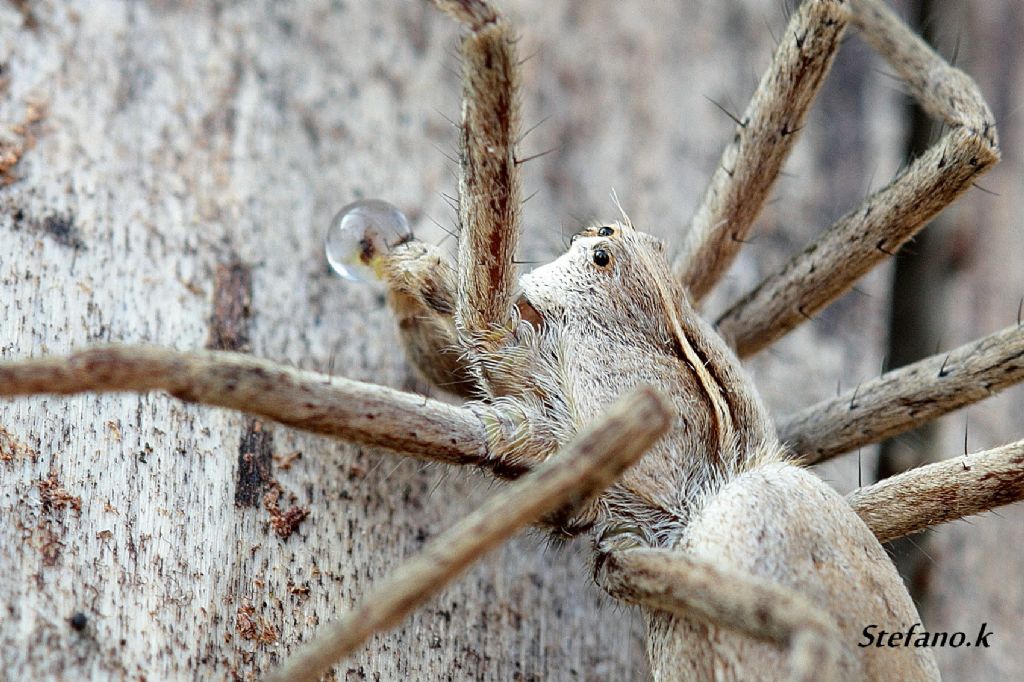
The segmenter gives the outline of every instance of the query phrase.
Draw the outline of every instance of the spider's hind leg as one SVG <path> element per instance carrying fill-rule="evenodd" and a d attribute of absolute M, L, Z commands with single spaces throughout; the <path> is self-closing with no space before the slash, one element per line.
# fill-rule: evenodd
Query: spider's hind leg
<path fill-rule="evenodd" d="M 782 461 L 751 469 L 722 486 L 691 519 L 681 539 L 670 548 L 630 546 L 617 537 L 606 538 L 600 547 L 608 557 L 597 576 L 602 587 L 617 599 L 647 607 L 652 669 L 666 681 L 727 677 L 731 679 L 938 679 L 933 653 L 926 649 L 862 647 L 868 624 L 893 632 L 921 619 L 900 577 L 870 528 L 850 509 L 850 504 L 813 473 Z"/>
<path fill-rule="evenodd" d="M 735 130 L 734 140 L 726 148 L 687 230 L 681 252 L 673 263 L 673 271 L 686 288 L 692 300 L 698 302 L 710 291 L 736 257 L 798 137 L 807 113 L 822 84 L 840 44 L 848 17 L 847 8 L 841 0 L 808 0 L 795 11 L 776 50 L 770 67 L 762 77 L 755 93 Z"/>
<path fill-rule="evenodd" d="M 675 622 L 666 627 L 688 628 L 692 619 L 738 631 L 756 640 L 771 643 L 788 650 L 788 679 L 792 681 L 838 680 L 842 669 L 847 674 L 858 665 L 848 657 L 844 661 L 839 629 L 830 617 L 795 590 L 676 551 L 661 549 L 636 548 L 610 552 L 600 567 L 598 582 L 612 596 L 623 601 L 643 606 L 655 613 L 672 614 Z M 673 680 L 694 677 L 714 678 L 714 664 L 704 656 L 684 658 L 689 667 L 684 669 L 681 657 L 675 656 L 662 672 L 662 679 Z"/>
<path fill-rule="evenodd" d="M 986 512 L 1024 499 L 1024 439 L 1007 445 L 978 453 L 968 454 L 912 469 L 851 493 L 846 499 L 881 542 L 889 542 L 939 524 Z"/>
<path fill-rule="evenodd" d="M 980 175 L 993 166 L 1000 158 L 994 119 L 974 80 L 945 61 L 879 0 L 849 0 L 853 20 L 867 40 L 902 78 L 913 96 L 929 114 L 942 120 L 949 131 L 883 189 L 870 196 L 863 205 L 846 214 L 782 268 L 741 299 L 718 319 L 718 329 L 732 341 L 739 355 L 749 355 L 771 344 L 852 287 L 854 283 L 921 230 L 935 215 L 965 192 Z"/>
<path fill-rule="evenodd" d="M 886 373 L 839 396 L 825 400 L 778 421 L 778 436 L 808 465 L 904 433 L 925 422 L 993 395 L 1024 380 L 1024 326 L 1017 324 L 945 353 L 941 353 Z"/>

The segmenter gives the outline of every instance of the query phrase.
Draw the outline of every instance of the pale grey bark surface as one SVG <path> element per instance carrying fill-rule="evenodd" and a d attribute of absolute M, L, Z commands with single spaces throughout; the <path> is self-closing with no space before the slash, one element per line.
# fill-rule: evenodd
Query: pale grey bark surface
<path fill-rule="evenodd" d="M 0 162 L 11 149 L 22 155 L 0 197 L 0 354 L 5 359 L 63 352 L 95 342 L 143 342 L 198 349 L 233 319 L 239 328 L 218 338 L 268 358 L 400 388 L 423 389 L 400 355 L 392 322 L 379 294 L 333 278 L 322 257 L 321 237 L 333 212 L 355 197 L 386 197 L 408 212 L 419 235 L 439 241 L 454 219 L 440 194 L 455 188 L 446 158 L 457 136 L 445 117 L 459 116 L 453 25 L 418 2 L 121 3 L 103 2 L 0 3 Z M 489 494 L 484 477 L 442 470 L 152 395 L 21 400 L 0 405 L 0 659 L 9 678 L 217 679 L 255 677 L 351 604 L 374 581 Z M 616 214 L 608 193 L 613 187 L 635 223 L 676 244 L 733 125 L 705 96 L 741 111 L 784 23 L 777 1 L 651 3 L 508 1 L 504 4 L 523 35 L 525 123 L 549 119 L 526 139 L 525 153 L 555 150 L 526 165 L 524 261 L 548 260 L 583 220 Z M 647 674 L 640 620 L 606 601 L 593 586 L 582 545 L 557 549 L 536 536 L 518 539 L 482 563 L 403 626 L 337 668 L 337 679 L 634 679 Z M 717 312 L 894 173 L 902 161 L 899 89 L 854 38 L 843 51 L 770 205 L 709 311 Z M 1006 161 L 981 183 L 1000 197 L 974 192 L 954 215 L 962 236 L 953 300 L 935 301 L 950 310 L 947 348 L 1007 326 L 1024 291 L 1020 134 L 1024 60 L 1006 57 L 1022 18 L 1012 3 L 975 4 L 965 20 L 961 63 L 979 79 L 1001 125 Z M 990 650 L 937 652 L 950 678 L 999 679 L 1024 668 L 1019 642 L 1023 612 L 1020 508 L 940 530 L 925 617 L 928 628 L 973 631 L 986 619 L 996 633 Z M 773 409 L 784 414 L 876 375 L 882 363 L 887 279 L 882 271 L 749 364 Z M 1021 391 L 970 409 L 972 450 L 1020 439 Z M 844 493 L 857 483 L 855 457 L 835 461 L 824 472 Z M 275 529 L 292 506 L 311 512 L 285 540 Z M 949 453 L 962 438 L 963 416 L 947 419 Z M 276 518 L 267 509 L 268 478 L 281 487 Z M 76 612 L 86 616 L 82 631 L 71 626 Z"/>

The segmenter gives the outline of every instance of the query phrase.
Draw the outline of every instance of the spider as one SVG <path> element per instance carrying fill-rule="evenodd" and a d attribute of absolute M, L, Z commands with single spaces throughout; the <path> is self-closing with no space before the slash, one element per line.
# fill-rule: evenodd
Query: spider
<path fill-rule="evenodd" d="M 513 286 L 518 200 L 515 184 L 515 78 L 508 77 L 516 62 L 508 24 L 483 2 L 439 2 L 471 29 L 465 47 L 469 117 L 463 123 L 467 167 L 464 170 L 459 274 L 445 270 L 435 251 L 400 234 L 359 233 L 353 256 L 386 280 L 411 358 L 441 387 L 486 399 L 469 409 L 340 380 L 304 375 L 241 357 L 101 348 L 71 358 L 7 364 L 0 373 L 6 393 L 164 389 L 186 399 L 254 411 L 285 423 L 453 463 L 478 463 L 503 478 L 522 478 L 530 468 L 551 473 L 561 462 L 550 455 L 568 445 L 570 453 L 591 454 L 612 442 L 616 452 L 641 449 L 663 427 L 665 405 L 650 394 L 632 402 L 633 410 L 608 409 L 613 398 L 644 382 L 675 390 L 662 392 L 673 401 L 671 434 L 595 501 L 550 509 L 545 521 L 559 535 L 592 534 L 599 582 L 617 598 L 646 607 L 656 676 L 670 679 L 690 666 L 737 665 L 733 672 L 778 670 L 809 676 L 813 662 L 842 667 L 843 673 L 880 671 L 877 666 L 922 665 L 928 660 L 851 659 L 849 632 L 835 634 L 838 614 L 787 584 L 737 570 L 716 553 L 715 539 L 696 535 L 710 510 L 739 497 L 720 492 L 766 475 L 762 483 L 803 488 L 823 498 L 824 509 L 786 500 L 801 520 L 816 515 L 842 551 L 842 543 L 864 543 L 863 529 L 836 496 L 782 460 L 764 409 L 724 343 L 692 310 L 738 250 L 838 43 L 846 13 L 839 3 L 809 3 L 795 14 L 772 69 L 799 75 L 764 81 L 793 95 L 760 91 L 727 154 L 672 273 L 658 243 L 625 218 L 584 229 L 563 257 Z M 859 237 L 854 247 L 816 249 L 723 316 L 717 326 L 740 354 L 749 354 L 820 308 L 967 187 L 999 157 L 991 118 L 971 83 L 941 65 L 871 1 L 852 4 L 868 36 L 893 35 L 884 51 L 911 84 L 927 65 L 935 82 L 915 83 L 926 99 L 935 84 L 955 88 L 955 113 L 942 108 L 951 100 L 931 98 L 959 143 L 923 158 L 895 183 L 900 202 L 885 202 L 885 190 L 831 235 Z M 1016 328 L 883 379 L 779 425 L 783 439 L 800 455 L 827 456 L 896 432 L 1017 380 L 1020 333 Z M 979 512 L 1018 494 L 1019 445 L 902 479 L 896 500 L 920 494 L 920 510 L 883 502 L 889 486 L 859 492 L 854 504 L 884 540 L 954 516 L 926 503 L 946 502 L 955 483 L 971 503 L 955 514 Z M 381 204 L 359 204 L 343 216 L 382 224 L 389 219 Z M 707 636 L 701 623 L 713 622 L 720 647 L 703 659 L 694 644 Z M 770 505 L 757 505 L 743 520 L 771 525 Z M 865 567 L 864 572 L 898 592 L 891 570 Z M 913 398 L 912 414 L 883 412 Z M 893 213 L 913 205 L 895 235 Z M 690 556 L 678 548 L 712 548 L 710 557 Z M 672 453 L 717 453 L 680 462 Z M 753 526 L 724 524 L 719 531 L 742 533 Z M 599 418 L 606 420 L 603 430 L 578 432 Z M 706 591 L 708 578 L 734 589 Z M 947 498 L 923 494 L 934 483 Z M 779 548 L 746 544 L 745 549 L 775 552 Z M 572 362 L 600 358 L 589 370 Z M 579 334 L 578 313 L 586 321 L 587 334 Z"/>

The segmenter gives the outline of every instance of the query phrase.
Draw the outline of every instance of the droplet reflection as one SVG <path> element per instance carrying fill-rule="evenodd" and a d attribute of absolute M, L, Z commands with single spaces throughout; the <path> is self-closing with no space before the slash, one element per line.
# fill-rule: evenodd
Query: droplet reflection
<path fill-rule="evenodd" d="M 332 221 L 325 240 L 325 253 L 332 268 L 345 279 L 355 282 L 369 282 L 376 277 L 373 261 L 375 257 L 395 246 L 409 240 L 411 233 L 406 217 L 397 207 L 383 200 L 367 199 L 350 203 L 339 211 Z"/>

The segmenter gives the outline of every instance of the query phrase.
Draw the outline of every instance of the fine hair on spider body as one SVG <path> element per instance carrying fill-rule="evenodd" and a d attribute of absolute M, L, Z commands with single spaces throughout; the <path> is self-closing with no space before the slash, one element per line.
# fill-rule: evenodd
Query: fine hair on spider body
<path fill-rule="evenodd" d="M 372 276 L 383 282 L 408 360 L 432 386 L 466 400 L 460 405 L 360 381 L 300 370 L 251 357 L 228 343 L 207 351 L 183 352 L 149 346 L 98 346 L 73 354 L 0 362 L 0 396 L 160 390 L 186 402 L 239 410 L 297 428 L 431 462 L 477 467 L 509 483 L 475 513 L 425 546 L 335 624 L 308 633 L 272 679 L 316 680 L 378 632 L 396 625 L 489 550 L 532 523 L 560 538 L 587 538 L 594 581 L 612 599 L 636 609 L 646 624 L 649 664 L 655 680 L 748 679 L 937 679 L 939 669 L 929 648 L 856 646 L 866 624 L 897 632 L 922 619 L 881 543 L 1024 498 L 1024 441 L 907 473 L 844 497 L 803 466 L 890 437 L 1024 379 L 1024 331 L 1019 324 L 955 351 L 886 374 L 856 399 L 843 395 L 776 422 L 740 362 L 780 338 L 844 293 L 967 190 L 1001 157 L 994 120 L 976 85 L 914 35 L 880 0 L 805 0 L 797 9 L 676 250 L 626 217 L 582 228 L 559 258 L 520 276 L 516 265 L 521 223 L 519 73 L 516 32 L 490 0 L 435 0 L 431 3 L 463 26 L 457 260 L 452 265 L 438 247 L 413 239 L 400 213 L 380 200 L 357 200 L 337 215 L 328 238 L 328 258 L 346 276 Z M 716 318 L 705 320 L 700 305 L 738 255 L 790 151 L 849 26 L 855 26 L 899 75 L 920 105 L 947 128 L 931 148 Z"/>

